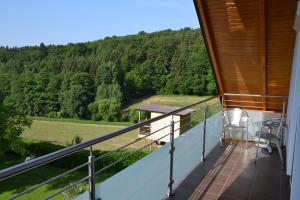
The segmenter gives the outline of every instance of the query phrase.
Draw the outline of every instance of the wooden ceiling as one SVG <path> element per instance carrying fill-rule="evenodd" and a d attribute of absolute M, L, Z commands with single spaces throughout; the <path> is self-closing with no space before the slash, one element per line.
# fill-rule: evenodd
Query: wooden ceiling
<path fill-rule="evenodd" d="M 270 95 L 288 95 L 295 36 L 295 32 L 293 28 L 297 2 L 296 0 L 194 0 L 203 33 L 205 38 L 217 84 L 220 94 L 227 93 L 236 93 Z M 252 98 L 248 98 L 237 97 L 234 99 L 260 101 L 262 102 L 277 101 L 272 99 Z M 264 103 L 264 108 L 268 107 L 268 104 Z"/>

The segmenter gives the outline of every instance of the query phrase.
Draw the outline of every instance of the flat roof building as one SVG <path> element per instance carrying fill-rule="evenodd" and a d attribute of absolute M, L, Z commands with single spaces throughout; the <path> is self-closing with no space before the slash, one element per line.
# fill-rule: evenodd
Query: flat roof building
<path fill-rule="evenodd" d="M 168 135 L 170 131 L 170 127 L 169 126 L 172 120 L 174 121 L 174 138 L 176 138 L 183 133 L 190 127 L 191 121 L 191 114 L 195 111 L 192 109 L 186 109 L 175 114 L 154 122 L 152 123 L 148 126 L 141 127 L 138 136 L 139 138 L 143 138 L 145 137 L 145 139 L 154 141 L 156 140 L 161 144 L 165 143 L 170 141 L 170 137 Z M 139 106 L 136 108 L 139 112 L 139 120 L 140 122 L 141 111 L 148 112 L 150 112 L 150 117 L 151 119 L 159 116 L 173 111 L 179 109 L 179 107 L 170 106 L 155 104 L 146 104 L 144 105 Z M 148 137 L 144 136 L 149 135 Z"/>

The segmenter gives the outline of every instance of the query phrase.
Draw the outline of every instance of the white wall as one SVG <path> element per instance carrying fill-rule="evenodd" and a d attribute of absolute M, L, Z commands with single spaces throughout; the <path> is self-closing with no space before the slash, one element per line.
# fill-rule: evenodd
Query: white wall
<path fill-rule="evenodd" d="M 291 179 L 291 200 L 299 200 L 300 198 L 300 189 L 299 191 L 300 185 L 300 139 L 299 135 L 300 129 L 300 113 L 298 109 L 298 114 L 296 122 L 296 130 L 297 134 L 295 136 L 295 145 L 294 147 L 295 149 L 293 157 L 293 163 Z"/>
<path fill-rule="evenodd" d="M 293 61 L 292 72 L 290 87 L 289 99 L 288 110 L 288 133 L 287 156 L 287 174 L 291 176 L 291 200 L 300 200 L 300 189 L 299 191 L 300 185 L 300 140 L 299 136 L 300 132 L 300 5 L 298 1 L 297 14 L 294 28 L 297 32 L 295 44 Z"/>
<path fill-rule="evenodd" d="M 170 127 L 169 127 L 163 129 L 162 128 L 171 124 L 172 118 L 175 123 L 174 126 L 174 130 L 176 130 L 174 133 L 174 138 L 178 137 L 180 132 L 179 128 L 180 126 L 180 116 L 174 115 L 172 115 L 151 123 L 150 128 L 150 133 L 154 133 L 150 136 L 148 137 L 151 138 L 153 140 L 157 140 L 165 135 L 169 134 L 170 132 Z M 159 113 L 151 112 L 151 118 L 154 118 L 159 116 L 163 114 Z M 167 136 L 163 138 L 158 141 L 169 142 L 170 140 L 170 136 Z M 163 130 L 159 130 L 159 129 L 161 129 Z M 153 132 L 157 132 L 155 133 Z"/>

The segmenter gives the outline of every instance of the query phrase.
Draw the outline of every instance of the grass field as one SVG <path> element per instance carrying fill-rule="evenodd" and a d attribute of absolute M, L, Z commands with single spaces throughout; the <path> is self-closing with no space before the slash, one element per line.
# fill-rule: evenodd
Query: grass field
<path fill-rule="evenodd" d="M 56 119 L 42 118 L 33 118 L 33 123 L 31 128 L 25 130 L 22 136 L 27 139 L 31 139 L 51 142 L 56 144 L 65 145 L 71 142 L 75 135 L 79 135 L 84 141 L 98 137 L 102 135 L 125 127 L 132 124 L 127 122 L 110 122 L 100 121 L 100 122 L 89 120 L 67 119 Z M 138 99 L 124 109 L 133 109 L 142 104 L 153 103 L 181 107 L 209 98 L 211 96 L 201 96 L 203 97 L 195 96 L 169 95 L 156 95 L 146 98 Z M 95 149 L 108 150 L 115 149 L 136 139 L 139 130 L 135 130 L 118 137 L 111 139 L 100 144 L 95 145 Z M 203 118 L 203 104 L 192 107 L 196 111 L 192 115 L 192 121 L 196 123 L 201 121 Z M 209 112 L 212 114 L 220 108 L 219 99 L 216 98 L 208 102 Z M 144 141 L 140 141 L 128 147 L 130 148 L 135 149 L 144 145 Z"/>
<path fill-rule="evenodd" d="M 124 126 L 128 126 L 134 124 L 131 122 L 112 122 L 101 120 L 103 121 L 97 121 L 85 119 L 81 119 L 63 118 L 57 118 L 39 117 L 30 117 L 31 119 L 39 121 L 45 121 L 62 122 L 68 122 L 82 124 L 88 124 L 105 125 L 111 125 Z"/>
<path fill-rule="evenodd" d="M 71 142 L 75 135 L 79 135 L 85 141 L 95 138 L 107 133 L 120 129 L 124 128 L 126 126 L 107 125 L 85 124 L 69 122 L 42 121 L 38 120 L 34 120 L 31 128 L 25 130 L 22 136 L 26 139 L 31 139 L 51 142 L 56 144 L 65 145 Z M 115 149 L 136 139 L 138 133 L 137 131 L 133 131 L 117 137 L 101 143 L 94 146 L 95 149 L 108 150 Z M 134 149 L 140 147 L 145 143 L 142 140 L 128 147 Z"/>

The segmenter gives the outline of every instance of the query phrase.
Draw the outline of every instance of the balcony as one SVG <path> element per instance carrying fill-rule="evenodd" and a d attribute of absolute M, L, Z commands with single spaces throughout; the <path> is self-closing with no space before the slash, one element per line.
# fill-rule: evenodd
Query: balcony
<path fill-rule="evenodd" d="M 206 200 L 221 199 L 226 200 L 255 199 L 270 199 L 274 200 L 289 199 L 289 189 L 288 182 L 284 174 L 284 170 L 277 152 L 270 155 L 264 151 L 259 152 L 260 156 L 255 165 L 256 146 L 252 143 L 249 145 L 248 152 L 245 152 L 244 143 L 238 143 L 236 144 L 226 144 L 221 148 L 217 148 L 213 150 L 204 163 L 199 164 L 177 188 L 173 199 L 180 200 L 190 199 L 191 200 L 201 199 Z"/>
<path fill-rule="evenodd" d="M 264 99 L 271 98 L 280 99 L 280 107 L 277 99 L 277 111 L 265 111 L 268 107 L 258 106 L 261 104 L 265 105 L 265 101 L 254 101 L 252 106 L 259 110 L 247 110 L 252 123 L 247 126 L 249 134 L 245 135 L 240 131 L 224 132 L 224 121 L 223 110 L 227 107 L 233 107 L 229 102 L 225 103 L 228 98 L 219 96 L 207 99 L 134 125 L 89 141 L 84 142 L 67 148 L 0 171 L 0 181 L 6 179 L 29 170 L 33 170 L 41 165 L 45 165 L 59 159 L 63 159 L 85 148 L 90 148 L 90 156 L 79 165 L 32 187 L 15 194 L 11 199 L 22 197 L 26 199 L 27 194 L 35 191 L 39 188 L 52 182 L 61 180 L 64 176 L 79 170 L 86 172 L 86 176 L 69 184 L 53 193 L 41 198 L 50 199 L 70 198 L 64 193 L 79 184 L 84 183 L 89 186 L 86 192 L 78 192 L 76 199 L 155 199 L 268 199 L 288 199 L 289 195 L 288 182 L 284 175 L 284 166 L 276 150 L 270 155 L 263 149 L 259 148 L 258 157 L 256 162 L 256 146 L 254 141 L 257 128 L 254 122 L 276 117 L 285 117 L 286 97 L 269 97 L 263 96 Z M 133 130 L 148 126 L 152 123 L 164 119 L 171 119 L 170 124 L 150 133 L 160 135 L 158 139 L 149 141 L 141 147 L 130 154 L 108 164 L 100 169 L 97 164 L 103 158 L 142 140 L 146 140 L 149 135 L 140 136 L 134 141 L 110 152 L 96 157 L 91 146 L 128 133 Z M 155 143 L 165 137 L 169 137 L 169 142 L 158 148 L 145 157 L 104 181 L 98 182 L 97 176 L 118 163 L 127 159 L 131 156 Z M 191 108 L 195 110 L 190 117 L 190 123 L 178 128 L 172 116 L 179 112 Z M 180 128 L 187 130 L 174 139 L 175 132 Z M 248 143 L 239 141 L 248 138 Z"/>

